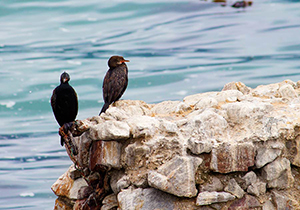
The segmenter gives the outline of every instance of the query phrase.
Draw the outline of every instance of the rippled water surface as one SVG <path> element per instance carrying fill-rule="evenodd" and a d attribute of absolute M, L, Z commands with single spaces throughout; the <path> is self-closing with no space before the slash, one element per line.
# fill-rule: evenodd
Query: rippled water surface
<path fill-rule="evenodd" d="M 49 187 L 68 168 L 71 163 L 64 149 L 59 143 L 58 126 L 53 116 L 49 101 L 52 91 L 59 83 L 59 76 L 65 70 L 71 75 L 71 84 L 77 91 L 79 98 L 79 110 L 78 119 L 83 119 L 98 114 L 103 103 L 102 96 L 102 80 L 107 68 L 107 59 L 114 54 L 119 54 L 130 60 L 129 66 L 129 86 L 122 99 L 143 100 L 151 104 L 165 100 L 182 100 L 184 96 L 207 91 L 220 91 L 226 82 L 241 81 L 250 87 L 290 79 L 297 82 L 300 78 L 299 70 L 300 66 L 300 2 L 289 0 L 255 0 L 253 6 L 245 9 L 235 9 L 228 6 L 222 7 L 218 4 L 195 0 L 184 1 L 168 0 L 125 1 L 121 0 L 100 1 L 92 0 L 26 0 L 0 1 L 0 170 L 0 209 L 52 209 L 56 198 Z"/>

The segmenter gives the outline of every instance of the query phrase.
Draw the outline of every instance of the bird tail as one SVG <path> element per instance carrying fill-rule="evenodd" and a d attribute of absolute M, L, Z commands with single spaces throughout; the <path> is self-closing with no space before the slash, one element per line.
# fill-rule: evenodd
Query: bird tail
<path fill-rule="evenodd" d="M 99 114 L 99 115 L 107 110 L 109 106 L 109 103 L 105 103 L 102 108 Z"/>

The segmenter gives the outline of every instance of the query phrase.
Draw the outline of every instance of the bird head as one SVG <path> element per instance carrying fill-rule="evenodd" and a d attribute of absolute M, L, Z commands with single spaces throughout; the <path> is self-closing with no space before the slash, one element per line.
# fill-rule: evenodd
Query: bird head
<path fill-rule="evenodd" d="M 110 57 L 110 58 L 108 62 L 108 66 L 111 68 L 114 68 L 126 62 L 130 62 L 129 60 L 125 60 L 122 56 L 114 56 Z"/>
<path fill-rule="evenodd" d="M 68 73 L 64 72 L 61 74 L 60 81 L 62 83 L 68 83 L 68 82 L 70 79 L 70 77 Z"/>

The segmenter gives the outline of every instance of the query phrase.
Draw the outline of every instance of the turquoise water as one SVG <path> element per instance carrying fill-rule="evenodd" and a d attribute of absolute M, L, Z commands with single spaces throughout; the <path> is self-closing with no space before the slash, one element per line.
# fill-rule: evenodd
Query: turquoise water
<path fill-rule="evenodd" d="M 83 119 L 98 114 L 102 105 L 102 80 L 107 68 L 107 59 L 114 54 L 122 55 L 131 61 L 128 65 L 129 69 L 129 86 L 122 99 L 143 100 L 151 104 L 165 100 L 182 100 L 186 95 L 209 91 L 220 91 L 225 84 L 232 81 L 241 81 L 252 88 L 260 84 L 279 82 L 286 79 L 299 81 L 300 57 L 300 2 L 289 0 L 263 0 L 255 1 L 252 7 L 244 9 L 236 9 L 198 0 L 182 1 L 158 0 L 134 1 L 113 0 L 104 3 L 94 0 L 26 0 L 2 0 L 0 4 L 0 170 L 0 209 L 52 209 L 56 197 L 49 188 L 61 174 L 65 172 L 71 163 L 64 149 L 59 143 L 58 126 L 53 116 L 49 101 L 52 91 L 59 83 L 59 76 L 65 70 L 71 75 L 71 84 L 79 95 L 79 110 L 78 119 Z"/>

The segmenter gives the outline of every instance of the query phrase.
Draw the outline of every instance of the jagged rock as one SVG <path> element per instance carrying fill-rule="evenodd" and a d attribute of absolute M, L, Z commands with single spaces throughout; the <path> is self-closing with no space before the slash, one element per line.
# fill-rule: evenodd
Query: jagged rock
<path fill-rule="evenodd" d="M 79 189 L 84 186 L 88 186 L 86 182 L 83 178 L 79 178 L 75 180 L 71 179 L 69 171 L 67 171 L 61 176 L 59 178 L 52 186 L 51 188 L 54 193 L 58 196 L 66 197 L 70 199 L 77 199 Z M 71 169 L 72 171 L 72 166 L 68 169 L 70 170 Z"/>
<path fill-rule="evenodd" d="M 257 182 L 255 182 L 248 186 L 247 191 L 249 194 L 254 195 L 258 197 L 260 195 L 264 194 L 266 191 L 266 183 L 259 181 Z"/>
<path fill-rule="evenodd" d="M 127 123 L 122 122 L 118 121 L 110 120 L 108 121 L 104 121 L 106 122 L 90 127 L 93 129 L 90 129 L 89 137 L 93 140 L 120 140 L 129 138 L 130 132 L 130 128 Z"/>
<path fill-rule="evenodd" d="M 193 154 L 197 154 L 198 155 L 202 153 L 207 153 L 211 152 L 213 146 L 213 142 L 208 140 L 209 141 L 205 140 L 197 139 L 193 137 L 191 138 L 189 138 L 187 144 L 188 144 L 187 147 Z"/>
<path fill-rule="evenodd" d="M 243 197 L 245 193 L 243 189 L 239 186 L 235 179 L 230 179 L 227 186 L 226 186 L 224 190 L 227 192 L 228 192 L 234 195 L 238 198 L 242 198 Z"/>
<path fill-rule="evenodd" d="M 199 186 L 199 191 L 202 192 L 206 191 L 208 192 L 221 191 L 225 188 L 224 187 L 222 183 L 218 178 L 213 176 L 211 180 L 212 181 L 207 182 L 202 185 Z"/>
<path fill-rule="evenodd" d="M 120 168 L 121 147 L 121 143 L 120 143 L 116 141 L 94 141 L 91 147 L 89 167 L 91 171 L 97 171 L 102 168 L 104 167 L 111 168 Z"/>
<path fill-rule="evenodd" d="M 217 107 L 218 103 L 218 102 L 215 98 L 211 97 L 203 97 L 205 98 L 201 98 L 195 105 L 195 109 L 197 109 L 195 110 L 202 109 L 213 107 Z"/>
<path fill-rule="evenodd" d="M 265 147 L 261 147 L 257 149 L 257 152 L 255 164 L 257 168 L 260 168 L 276 159 L 281 153 L 282 150 L 284 146 L 280 143 L 276 143 L 270 146 L 272 147 L 269 148 Z"/>
<path fill-rule="evenodd" d="M 159 126 L 159 122 L 156 118 L 148 116 L 133 116 L 127 120 L 127 123 L 130 127 L 130 133 L 132 134 L 133 138 L 144 137 L 148 137 L 153 136 L 156 132 L 156 130 Z"/>
<path fill-rule="evenodd" d="M 255 173 L 256 172 L 251 171 L 249 172 L 243 177 L 242 178 L 245 182 L 247 187 L 253 183 L 256 183 L 257 181 L 257 177 Z"/>
<path fill-rule="evenodd" d="M 117 197 L 119 205 L 120 210 L 141 210 L 158 209 L 171 210 L 175 209 L 174 206 L 176 205 L 175 201 L 177 200 L 176 197 L 158 190 L 153 188 L 148 188 L 144 189 L 138 188 L 137 189 L 129 188 L 130 189 L 123 190 L 119 193 Z"/>
<path fill-rule="evenodd" d="M 112 190 L 116 195 L 123 189 L 127 188 L 130 184 L 130 180 L 129 178 L 124 172 L 115 170 L 111 174 L 110 185 Z"/>
<path fill-rule="evenodd" d="M 146 160 L 145 156 L 150 153 L 150 149 L 148 146 L 144 145 L 137 145 L 137 143 L 133 143 L 135 144 L 129 144 L 125 149 L 125 162 L 127 166 L 132 167 L 140 167 L 140 166 L 145 164 L 145 160 Z"/>
<path fill-rule="evenodd" d="M 229 90 L 238 90 L 244 94 L 249 94 L 251 90 L 251 88 L 247 87 L 244 83 L 240 82 L 229 82 L 231 83 L 227 83 L 223 88 L 222 91 Z"/>
<path fill-rule="evenodd" d="M 265 166 L 262 170 L 262 174 L 265 179 L 269 181 L 272 180 L 276 179 L 276 178 L 280 177 L 280 175 L 290 167 L 290 163 L 288 159 L 284 158 L 280 159 L 278 159 L 275 161 Z"/>
<path fill-rule="evenodd" d="M 254 197 L 246 194 L 243 198 L 233 201 L 231 205 L 228 208 L 228 210 L 236 210 L 253 209 L 261 209 L 261 205 L 259 201 Z"/>
<path fill-rule="evenodd" d="M 276 210 L 274 206 L 270 200 L 268 200 L 263 204 L 262 209 L 263 210 Z"/>
<path fill-rule="evenodd" d="M 104 205 L 101 208 L 101 210 L 112 210 L 117 207 L 118 207 L 118 205 L 117 196 L 115 194 L 111 194 L 107 196 L 103 199 L 102 204 Z"/>
<path fill-rule="evenodd" d="M 237 171 L 248 171 L 248 167 L 253 166 L 254 164 L 255 151 L 252 143 L 242 143 L 234 144 L 224 143 L 217 146 L 216 146 L 212 149 L 210 166 L 211 170 L 216 171 L 214 172 L 227 173 Z"/>
<path fill-rule="evenodd" d="M 180 197 L 192 197 L 196 196 L 197 192 L 195 185 L 195 172 L 198 167 L 202 162 L 202 159 L 198 158 L 188 157 L 181 157 L 177 156 L 171 160 L 163 165 L 156 171 L 150 171 L 148 174 L 148 182 L 150 186 L 161 190 Z"/>
<path fill-rule="evenodd" d="M 262 171 L 262 175 L 268 182 L 268 188 L 286 189 L 292 185 L 294 181 L 294 179 L 291 173 L 291 169 L 289 160 L 285 158 L 281 158 L 274 161 L 263 167 Z"/>
<path fill-rule="evenodd" d="M 58 196 L 66 197 L 70 199 L 77 199 L 79 189 L 84 186 L 88 186 L 87 185 L 86 181 L 82 178 L 78 178 L 75 180 L 73 180 L 70 176 L 70 169 L 72 172 L 74 165 L 70 166 L 68 171 L 67 171 L 61 176 L 58 179 L 51 187 L 52 191 Z"/>
<path fill-rule="evenodd" d="M 198 206 L 208 205 L 210 204 L 222 202 L 226 202 L 232 200 L 236 199 L 234 198 L 236 197 L 231 194 L 226 192 L 202 192 L 198 194 L 196 204 Z"/>
<path fill-rule="evenodd" d="M 279 210 L 293 210 L 294 208 L 292 207 L 291 200 L 287 197 L 278 192 L 274 191 L 272 191 L 272 197 L 275 204 L 276 209 Z"/>
<path fill-rule="evenodd" d="M 281 86 L 278 91 L 279 91 L 280 94 L 282 98 L 293 98 L 297 97 L 297 94 L 293 87 L 289 84 L 287 84 L 282 86 Z"/>

